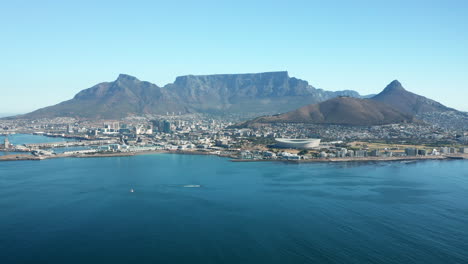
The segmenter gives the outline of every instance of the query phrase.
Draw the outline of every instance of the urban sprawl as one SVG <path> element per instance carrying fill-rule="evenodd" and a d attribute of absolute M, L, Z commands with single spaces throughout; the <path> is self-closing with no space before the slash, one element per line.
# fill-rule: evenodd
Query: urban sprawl
<path fill-rule="evenodd" d="M 0 134 L 6 136 L 0 151 L 16 153 L 5 157 L 10 160 L 19 159 L 41 159 L 59 157 L 121 156 L 155 152 L 163 152 L 189 154 L 209 154 L 230 157 L 235 161 L 266 161 L 271 160 L 305 162 L 322 161 L 426 159 L 466 158 L 468 151 L 468 132 L 461 130 L 453 130 L 422 124 L 398 124 L 364 127 L 329 125 L 295 124 L 269 124 L 248 128 L 238 128 L 234 125 L 242 119 L 238 117 L 222 118 L 215 116 L 196 114 L 177 115 L 169 114 L 160 116 L 142 117 L 131 117 L 120 120 L 102 120 L 96 121 L 61 118 L 34 120 L 0 120 Z M 7 137 L 12 134 L 33 134 L 53 137 L 66 138 L 49 143 L 37 143 L 18 145 L 11 144 Z M 57 152 L 59 148 L 65 148 L 65 151 Z"/>

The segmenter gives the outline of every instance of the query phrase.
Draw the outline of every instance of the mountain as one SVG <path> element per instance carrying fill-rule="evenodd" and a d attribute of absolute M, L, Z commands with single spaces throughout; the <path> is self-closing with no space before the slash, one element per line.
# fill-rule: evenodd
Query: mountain
<path fill-rule="evenodd" d="M 335 92 L 326 91 L 313 87 L 306 81 L 289 77 L 288 72 L 284 71 L 280 72 L 272 72 L 249 74 L 232 74 L 204 75 L 196 76 L 192 75 L 177 77 L 174 83 L 164 87 L 172 91 L 195 112 L 221 112 L 225 111 L 237 113 L 254 112 L 266 112 L 277 113 L 287 111 L 294 109 L 299 105 L 306 105 L 315 102 L 320 102 L 338 96 L 345 95 L 357 97 L 361 97 L 357 92 L 348 90 Z"/>
<path fill-rule="evenodd" d="M 134 77 L 124 74 L 120 74 L 118 78 L 113 82 L 106 82 L 98 84 L 88 89 L 83 90 L 77 94 L 73 99 L 59 103 L 59 104 L 43 108 L 18 117 L 33 119 L 41 118 L 64 117 L 105 118 L 117 118 L 130 115 L 135 115 L 147 113 L 174 111 L 181 111 L 185 109 L 175 101 L 172 95 L 165 90 L 151 83 L 141 81 Z"/>
<path fill-rule="evenodd" d="M 402 113 L 386 105 L 373 100 L 348 97 L 337 97 L 317 104 L 313 104 L 305 106 L 293 111 L 278 115 L 260 117 L 253 120 L 242 123 L 237 126 L 242 127 L 248 127 L 257 126 L 262 124 L 275 123 L 298 123 L 321 124 L 348 125 L 354 126 L 375 125 L 381 125 L 395 123 L 407 123 L 415 121 L 412 115 Z"/>
<path fill-rule="evenodd" d="M 438 102 L 413 93 L 406 90 L 398 80 L 394 80 L 380 93 L 372 97 L 371 100 L 384 103 L 404 113 L 415 115 L 418 119 L 430 124 L 451 129 L 459 129 L 464 130 L 468 129 L 468 113 L 462 112 L 445 106 Z"/>
<path fill-rule="evenodd" d="M 158 114 L 164 114 L 168 112 L 176 112 L 189 113 L 196 112 L 221 114 L 226 113 L 271 113 L 277 113 L 289 111 L 298 107 L 327 100 L 339 96 L 361 97 L 357 92 L 349 90 L 333 92 L 315 88 L 306 81 L 289 77 L 287 71 L 248 74 L 190 75 L 177 77 L 175 82 L 161 87 L 151 83 L 139 80 L 132 76 L 121 74 L 115 81 L 101 83 L 80 92 L 72 99 L 55 105 L 43 108 L 27 114 L 15 117 L 31 119 L 56 117 L 107 118 L 120 118 L 133 115 Z"/>
<path fill-rule="evenodd" d="M 377 101 L 385 103 L 402 112 L 415 115 L 420 114 L 431 112 L 437 112 L 454 111 L 454 109 L 449 108 L 435 101 L 419 95 L 415 94 L 404 89 L 402 85 L 398 80 L 394 80 L 380 93 L 370 99 Z"/>

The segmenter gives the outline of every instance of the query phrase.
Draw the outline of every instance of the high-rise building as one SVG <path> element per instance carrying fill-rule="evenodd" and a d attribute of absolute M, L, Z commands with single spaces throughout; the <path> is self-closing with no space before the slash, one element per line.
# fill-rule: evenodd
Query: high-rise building
<path fill-rule="evenodd" d="M 356 150 L 355 153 L 355 157 L 367 157 L 368 155 L 367 151 L 365 150 Z"/>
<path fill-rule="evenodd" d="M 405 154 L 408 156 L 417 156 L 418 154 L 418 149 L 414 148 L 406 148 L 405 150 Z"/>
<path fill-rule="evenodd" d="M 10 147 L 10 143 L 9 142 L 8 137 L 5 137 L 4 142 L 4 148 L 7 149 Z"/>
<path fill-rule="evenodd" d="M 419 150 L 418 151 L 418 155 L 425 156 L 427 155 L 427 151 L 425 149 L 421 149 Z"/>
<path fill-rule="evenodd" d="M 108 132 L 115 132 L 119 131 L 120 127 L 120 123 L 118 122 L 108 122 L 104 124 L 104 128 L 107 129 Z"/>
<path fill-rule="evenodd" d="M 171 127 L 171 123 L 169 121 L 165 120 L 164 122 L 163 120 L 163 129 L 162 129 L 164 133 L 170 133 L 172 132 Z"/>
<path fill-rule="evenodd" d="M 369 154 L 369 156 L 377 157 L 381 155 L 380 151 L 377 149 L 372 150 Z"/>

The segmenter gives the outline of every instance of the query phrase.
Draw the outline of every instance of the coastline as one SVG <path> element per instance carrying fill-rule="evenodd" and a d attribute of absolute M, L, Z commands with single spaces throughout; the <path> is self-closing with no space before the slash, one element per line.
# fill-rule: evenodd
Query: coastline
<path fill-rule="evenodd" d="M 293 164 L 310 163 L 324 163 L 347 162 L 380 162 L 403 161 L 412 162 L 424 160 L 448 160 L 455 159 L 464 160 L 468 159 L 468 154 L 456 154 L 432 156 L 415 156 L 393 157 L 357 157 L 335 158 L 318 158 L 294 160 L 284 159 L 240 159 L 237 154 L 228 153 L 222 154 L 218 151 L 196 150 L 146 150 L 142 151 L 122 152 L 81 153 L 66 154 L 62 153 L 53 155 L 36 156 L 31 154 L 22 153 L 18 153 L 0 156 L 0 161 L 40 160 L 62 158 L 87 158 L 124 157 L 141 155 L 162 154 L 160 153 L 171 154 L 194 155 L 211 155 L 220 157 L 229 158 L 231 162 L 280 162 Z"/>
<path fill-rule="evenodd" d="M 446 156 L 430 156 L 408 157 L 375 157 L 353 158 L 322 158 L 302 160 L 295 160 L 273 159 L 250 159 L 252 160 L 244 159 L 232 159 L 231 162 L 280 162 L 297 164 L 306 163 L 329 163 L 352 162 L 378 162 L 401 161 L 412 161 L 435 160 L 463 160 L 468 159 L 468 155 L 458 157 Z"/>
<path fill-rule="evenodd" d="M 0 161 L 10 161 L 33 160 L 41 160 L 63 158 L 89 158 L 112 157 L 123 157 L 143 155 L 160 154 L 171 154 L 194 155 L 213 155 L 223 157 L 229 157 L 234 158 L 230 155 L 221 155 L 207 152 L 203 151 L 181 151 L 159 150 L 153 150 L 151 151 L 125 152 L 96 153 L 88 154 L 68 154 L 70 155 L 63 154 L 59 154 L 47 156 L 36 156 L 29 154 L 16 154 L 0 156 Z"/>
<path fill-rule="evenodd" d="M 231 162 L 279 162 L 295 164 L 310 163 L 325 163 L 348 162 L 378 162 L 401 161 L 411 161 L 434 160 L 468 160 L 468 154 L 460 154 L 447 156 L 443 155 L 437 156 L 417 156 L 395 157 L 375 157 L 331 158 L 322 158 L 299 160 L 275 159 L 239 159 L 234 156 L 236 155 L 221 154 L 203 151 L 181 151 L 159 150 L 151 150 L 153 151 L 129 152 L 96 153 L 90 154 L 73 154 L 69 155 L 59 154 L 51 156 L 38 156 L 22 154 L 0 156 L 0 161 L 9 161 L 40 160 L 62 158 L 90 158 L 113 157 L 125 157 L 141 155 L 160 154 L 198 155 L 210 155 L 229 158 Z"/>

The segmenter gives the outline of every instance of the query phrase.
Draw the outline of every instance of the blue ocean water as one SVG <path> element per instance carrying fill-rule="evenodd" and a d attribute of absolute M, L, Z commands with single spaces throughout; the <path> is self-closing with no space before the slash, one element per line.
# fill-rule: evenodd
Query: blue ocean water
<path fill-rule="evenodd" d="M 156 154 L 128 157 L 55 159 L 39 161 L 0 162 L 0 263 L 7 263 L 457 263 L 468 263 L 468 161 L 429 161 L 408 163 L 390 162 L 386 163 L 292 164 L 260 162 L 254 163 L 238 163 L 214 156 Z"/>
<path fill-rule="evenodd" d="M 6 152 L 0 151 L 0 156 L 7 155 L 21 154 L 25 154 L 24 153 L 20 152 Z"/>
<path fill-rule="evenodd" d="M 13 134 L 8 136 L 8 139 L 12 145 L 19 145 L 35 143 L 46 143 L 57 142 L 72 141 L 76 141 L 76 139 L 68 138 L 67 139 L 59 137 L 48 137 L 39 135 L 25 134 Z M 62 153 L 66 151 L 80 150 L 84 149 L 88 149 L 89 147 L 76 146 L 76 147 L 56 148 L 47 150 L 57 153 Z M 0 156 L 4 155 L 23 154 L 29 154 L 22 152 L 8 152 L 0 151 Z M 5 136 L 0 136 L 0 144 L 4 144 L 3 143 L 5 139 Z"/>
<path fill-rule="evenodd" d="M 8 136 L 8 138 L 11 144 L 18 145 L 24 144 L 39 143 L 61 142 L 66 141 L 75 141 L 75 139 L 67 139 L 59 137 L 48 137 L 40 135 L 24 134 L 13 134 Z M 0 136 L 0 143 L 4 143 L 5 136 Z"/>

